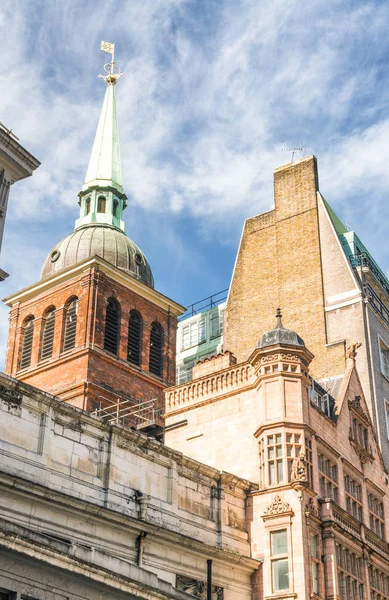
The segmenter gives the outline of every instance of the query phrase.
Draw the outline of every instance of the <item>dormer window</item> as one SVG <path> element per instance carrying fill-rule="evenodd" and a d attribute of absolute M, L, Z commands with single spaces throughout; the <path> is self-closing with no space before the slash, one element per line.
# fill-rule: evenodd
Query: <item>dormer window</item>
<path fill-rule="evenodd" d="M 115 217 L 119 216 L 117 215 L 118 211 L 118 204 L 119 204 L 117 200 L 115 199 L 114 198 L 113 205 L 113 216 Z"/>
<path fill-rule="evenodd" d="M 106 211 L 106 199 L 104 196 L 100 196 L 98 199 L 98 203 L 97 210 L 98 213 L 105 213 Z"/>
<path fill-rule="evenodd" d="M 91 199 L 90 197 L 86 199 L 85 204 L 85 216 L 86 216 L 90 213 L 91 207 Z"/>

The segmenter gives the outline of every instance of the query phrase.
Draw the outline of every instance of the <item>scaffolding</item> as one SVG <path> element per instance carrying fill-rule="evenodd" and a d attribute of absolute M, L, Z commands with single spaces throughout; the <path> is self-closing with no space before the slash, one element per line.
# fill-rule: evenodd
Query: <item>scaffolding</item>
<path fill-rule="evenodd" d="M 143 431 L 145 433 L 159 437 L 163 429 L 162 408 L 156 408 L 156 399 L 154 398 L 140 402 L 133 399 L 126 399 L 118 398 L 115 402 L 103 396 L 99 396 L 100 402 L 99 408 L 90 413 L 105 422 L 111 424 L 120 425 L 124 427 L 128 427 Z"/>

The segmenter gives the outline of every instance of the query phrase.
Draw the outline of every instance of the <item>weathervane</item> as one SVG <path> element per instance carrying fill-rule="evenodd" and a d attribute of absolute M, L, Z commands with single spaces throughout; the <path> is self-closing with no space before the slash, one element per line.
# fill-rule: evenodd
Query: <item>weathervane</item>
<path fill-rule="evenodd" d="M 101 44 L 101 51 L 111 54 L 112 59 L 111 62 L 104 65 L 104 69 L 107 75 L 99 75 L 99 78 L 103 78 L 107 84 L 112 86 L 116 84 L 118 79 L 124 74 L 116 64 L 115 65 L 114 56 L 115 44 L 110 42 L 102 41 Z"/>
<path fill-rule="evenodd" d="M 296 152 L 300 152 L 300 157 L 303 158 L 305 157 L 306 152 L 307 148 L 304 143 L 303 141 L 300 147 L 291 147 L 283 148 L 282 151 L 285 151 L 292 152 L 291 162 L 292 164 L 294 159 L 294 155 Z"/>

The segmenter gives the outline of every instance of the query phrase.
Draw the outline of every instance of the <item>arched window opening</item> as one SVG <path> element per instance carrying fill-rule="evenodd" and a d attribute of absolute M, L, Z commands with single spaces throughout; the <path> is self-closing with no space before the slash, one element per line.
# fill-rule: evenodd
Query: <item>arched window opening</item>
<path fill-rule="evenodd" d="M 20 369 L 24 369 L 30 366 L 31 362 L 32 350 L 33 344 L 34 322 L 34 317 L 30 317 L 27 321 L 24 326 L 22 346 L 21 355 L 20 365 Z"/>
<path fill-rule="evenodd" d="M 55 308 L 53 307 L 47 311 L 44 320 L 42 340 L 41 354 L 40 359 L 43 360 L 48 358 L 52 356 L 53 351 L 53 347 L 55 326 Z"/>
<path fill-rule="evenodd" d="M 118 200 L 114 199 L 113 204 L 113 216 L 116 217 L 117 217 L 118 209 Z"/>
<path fill-rule="evenodd" d="M 157 323 L 153 323 L 151 328 L 150 339 L 149 368 L 150 372 L 160 377 L 162 376 L 162 361 L 163 339 L 163 331 L 161 326 Z"/>
<path fill-rule="evenodd" d="M 129 317 L 128 336 L 127 359 L 130 363 L 140 366 L 141 362 L 141 317 L 136 311 L 132 310 Z"/>
<path fill-rule="evenodd" d="M 107 303 L 106 316 L 105 330 L 104 339 L 104 349 L 114 354 L 118 354 L 119 330 L 119 322 L 120 312 L 119 305 L 114 298 L 110 298 Z"/>
<path fill-rule="evenodd" d="M 89 214 L 91 209 L 91 199 L 90 197 L 86 199 L 85 204 L 85 216 Z"/>
<path fill-rule="evenodd" d="M 78 300 L 79 299 L 75 298 L 67 304 L 65 311 L 65 325 L 64 329 L 63 350 L 64 352 L 71 349 L 75 347 L 76 334 L 77 324 L 77 314 Z"/>
<path fill-rule="evenodd" d="M 104 196 L 100 196 L 98 199 L 98 203 L 97 212 L 100 213 L 105 213 L 106 211 L 106 199 Z"/>

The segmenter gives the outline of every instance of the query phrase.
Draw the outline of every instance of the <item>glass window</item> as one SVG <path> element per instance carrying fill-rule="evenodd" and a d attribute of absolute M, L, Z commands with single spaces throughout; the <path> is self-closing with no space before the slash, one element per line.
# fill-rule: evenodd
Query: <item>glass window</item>
<path fill-rule="evenodd" d="M 385 531 L 384 508 L 382 499 L 371 493 L 368 493 L 369 522 L 370 529 L 374 531 L 377 535 L 383 539 L 385 539 Z"/>
<path fill-rule="evenodd" d="M 387 345 L 381 340 L 380 341 L 379 347 L 380 353 L 380 361 L 381 371 L 384 376 L 389 379 L 389 349 Z"/>
<path fill-rule="evenodd" d="M 336 503 L 338 499 L 338 487 L 337 482 L 338 478 L 337 473 L 337 465 L 329 459 L 323 454 L 318 454 L 319 470 L 319 474 L 320 494 L 323 498 L 327 498 L 331 499 Z"/>
<path fill-rule="evenodd" d="M 346 508 L 347 512 L 355 518 L 362 522 L 362 488 L 361 483 L 354 479 L 349 475 L 345 475 L 344 480 L 346 503 Z"/>
<path fill-rule="evenodd" d="M 282 434 L 277 434 L 275 435 L 267 436 L 267 453 L 268 463 L 269 485 L 272 485 L 282 483 L 284 480 L 283 451 Z"/>
<path fill-rule="evenodd" d="M 272 548 L 272 555 L 286 554 L 288 552 L 287 535 L 287 531 L 285 530 L 278 531 L 272 532 L 271 536 Z"/>
<path fill-rule="evenodd" d="M 210 337 L 212 338 L 220 336 L 223 332 L 223 319 L 224 311 L 216 307 L 210 315 Z"/>
<path fill-rule="evenodd" d="M 271 552 L 273 592 L 289 589 L 289 576 L 288 553 L 287 530 L 281 530 L 272 532 L 271 533 Z"/>
<path fill-rule="evenodd" d="M 187 325 L 182 328 L 182 333 L 181 350 L 194 346 L 206 341 L 206 321 L 204 317 L 200 319 Z"/>

